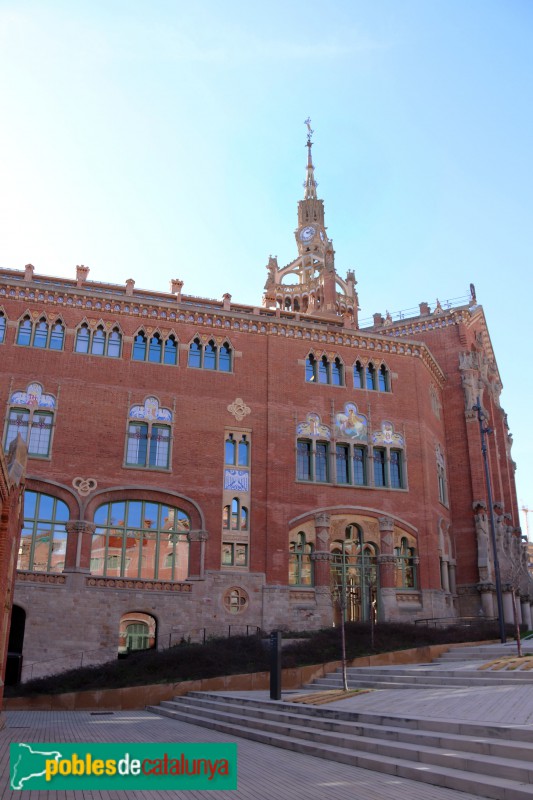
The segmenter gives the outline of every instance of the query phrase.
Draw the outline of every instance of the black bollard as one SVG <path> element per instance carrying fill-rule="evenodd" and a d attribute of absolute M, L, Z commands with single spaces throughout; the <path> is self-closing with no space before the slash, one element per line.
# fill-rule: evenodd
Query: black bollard
<path fill-rule="evenodd" d="M 282 638 L 281 631 L 273 631 L 270 635 L 271 663 L 270 668 L 270 699 L 275 700 L 281 700 L 281 642 Z"/>

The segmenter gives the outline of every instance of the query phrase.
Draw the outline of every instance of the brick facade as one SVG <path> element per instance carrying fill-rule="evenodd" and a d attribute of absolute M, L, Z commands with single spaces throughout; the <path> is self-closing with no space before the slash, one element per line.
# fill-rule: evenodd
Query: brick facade
<path fill-rule="evenodd" d="M 169 294 L 136 289 L 133 280 L 121 286 L 88 281 L 88 268 L 78 267 L 75 281 L 36 274 L 31 264 L 24 272 L 0 270 L 1 353 L 0 400 L 5 411 L 4 445 L 17 426 L 37 437 L 30 448 L 26 491 L 54 498 L 53 514 L 62 514 L 57 550 L 42 533 L 44 519 L 27 519 L 14 601 L 27 613 L 24 643 L 25 677 L 56 671 L 68 665 L 114 657 L 127 622 L 153 617 L 151 640 L 159 647 L 209 633 L 262 628 L 310 629 L 333 623 L 337 614 L 331 588 L 343 586 L 349 596 L 347 616 L 395 620 L 494 614 L 490 561 L 483 562 L 484 525 L 474 504 L 486 499 L 477 417 L 471 408 L 478 395 L 495 431 L 490 441 L 491 476 L 500 514 L 500 546 L 513 554 L 509 564 L 521 563 L 521 544 L 509 434 L 499 399 L 501 386 L 482 308 L 473 297 L 458 308 L 430 310 L 422 303 L 420 315 L 397 324 L 376 314 L 372 328 L 358 328 L 354 273 L 342 280 L 335 271 L 332 244 L 324 232 L 322 202 L 315 198 L 309 155 L 305 198 L 299 203 L 298 258 L 283 269 L 270 259 L 262 307 L 189 297 L 182 293 L 183 281 L 173 280 Z M 515 569 L 513 583 L 522 600 L 521 613 L 531 621 L 529 583 Z M 144 515 L 157 514 L 155 503 L 165 508 L 165 524 L 140 519 L 129 527 L 120 514 L 137 513 L 141 502 Z M 102 506 L 120 503 L 105 523 Z M 288 273 L 299 277 L 297 286 L 283 283 Z"/>

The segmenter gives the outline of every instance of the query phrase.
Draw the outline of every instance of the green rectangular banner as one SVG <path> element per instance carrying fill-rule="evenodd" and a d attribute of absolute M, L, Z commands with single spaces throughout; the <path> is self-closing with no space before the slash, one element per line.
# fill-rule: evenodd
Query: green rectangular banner
<path fill-rule="evenodd" d="M 31 743 L 10 744 L 10 785 L 12 790 L 46 790 L 51 791 L 74 790 L 169 790 L 191 789 L 202 790 L 237 790 L 237 743 L 231 743 L 62 743 Z"/>

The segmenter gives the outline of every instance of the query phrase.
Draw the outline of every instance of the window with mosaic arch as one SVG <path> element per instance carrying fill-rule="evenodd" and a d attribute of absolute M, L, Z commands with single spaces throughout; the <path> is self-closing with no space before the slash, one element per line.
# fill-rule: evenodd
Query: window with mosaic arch
<path fill-rule="evenodd" d="M 131 467 L 166 470 L 170 468 L 171 458 L 171 447 L 172 413 L 170 409 L 161 407 L 157 398 L 153 397 L 147 397 L 142 405 L 132 405 L 129 412 L 126 442 L 125 465 Z"/>
<path fill-rule="evenodd" d="M 24 496 L 24 518 L 17 563 L 17 570 L 52 573 L 60 573 L 64 569 L 67 538 L 66 523 L 69 519 L 69 509 L 65 503 L 52 495 L 26 490 Z"/>
<path fill-rule="evenodd" d="M 394 554 L 395 556 L 396 588 L 401 589 L 417 589 L 416 548 L 410 544 L 407 537 L 402 537 L 399 546 L 395 547 Z"/>
<path fill-rule="evenodd" d="M 164 504 L 138 500 L 126 500 L 102 504 L 94 515 L 95 530 L 92 539 L 90 562 L 91 573 L 96 575 L 166 581 L 184 581 L 188 575 L 190 518 L 182 509 Z"/>
<path fill-rule="evenodd" d="M 290 542 L 289 551 L 289 585 L 300 586 L 314 586 L 314 565 L 311 557 L 313 552 L 313 544 L 306 541 L 306 536 L 305 532 L 301 531 L 297 533 L 296 539 Z"/>
<path fill-rule="evenodd" d="M 52 395 L 44 393 L 41 384 L 32 383 L 23 391 L 14 392 L 10 398 L 6 419 L 4 439 L 4 449 L 7 453 L 11 442 L 20 434 L 28 449 L 28 456 L 36 458 L 49 458 L 51 454 L 52 439 L 56 401 Z"/>
<path fill-rule="evenodd" d="M 77 330 L 76 335 L 74 351 L 77 353 L 82 353 L 113 358 L 120 358 L 122 350 L 122 335 L 118 326 L 114 326 L 110 331 L 107 331 L 104 325 L 100 324 L 92 331 L 87 322 L 83 322 Z"/>

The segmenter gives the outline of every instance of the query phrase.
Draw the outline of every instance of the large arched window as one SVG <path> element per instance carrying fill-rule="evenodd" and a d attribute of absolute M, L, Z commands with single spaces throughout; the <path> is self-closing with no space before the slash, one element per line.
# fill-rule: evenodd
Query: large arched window
<path fill-rule="evenodd" d="M 128 577 L 140 579 L 156 579 L 170 581 L 186 580 L 188 572 L 189 540 L 190 521 L 187 514 L 179 508 L 141 500 L 129 500 L 103 504 L 97 510 L 94 517 L 96 527 L 92 538 L 91 557 L 91 573 L 111 577 Z"/>
<path fill-rule="evenodd" d="M 64 567 L 67 536 L 65 524 L 69 518 L 69 510 L 67 504 L 53 496 L 26 490 L 24 497 L 24 520 L 20 544 L 17 566 L 19 570 L 57 573 L 62 571 Z"/>
<path fill-rule="evenodd" d="M 349 621 L 369 620 L 372 616 L 376 617 L 379 588 L 379 576 L 377 559 L 378 549 L 374 543 L 365 541 L 363 529 L 359 525 L 351 524 L 346 527 L 344 539 L 333 541 L 331 545 L 331 582 L 339 619 L 340 612 L 344 612 L 345 619 Z"/>
<path fill-rule="evenodd" d="M 6 453 L 12 441 L 20 434 L 27 446 L 29 456 L 46 458 L 50 456 L 54 418 L 55 399 L 50 395 L 44 394 L 40 383 L 28 384 L 26 391 L 17 391 L 10 396 L 10 404 L 6 418 L 4 441 L 4 448 Z"/>

